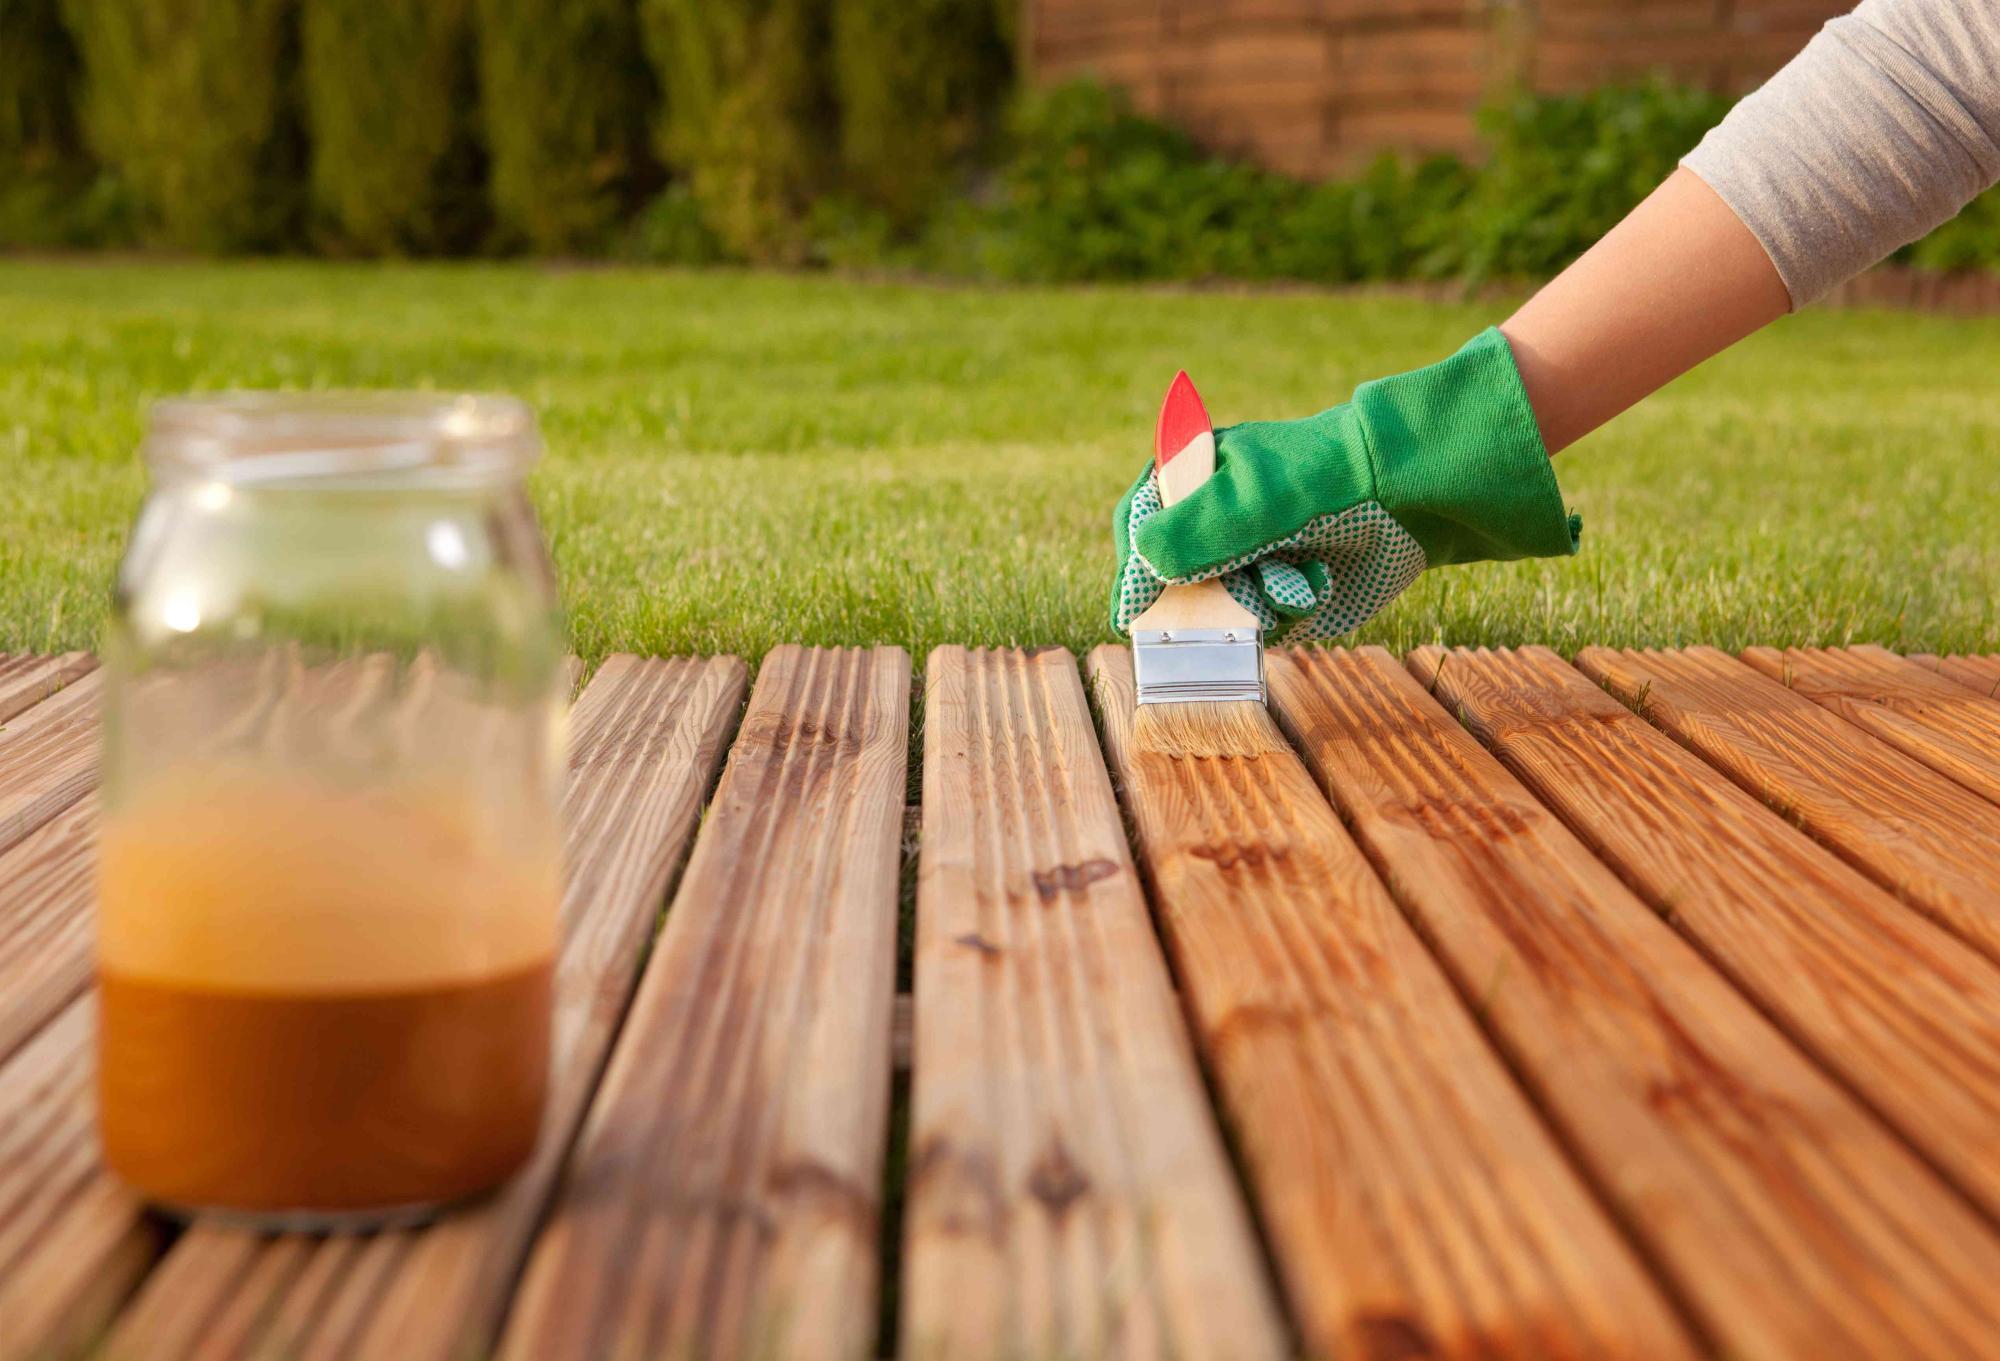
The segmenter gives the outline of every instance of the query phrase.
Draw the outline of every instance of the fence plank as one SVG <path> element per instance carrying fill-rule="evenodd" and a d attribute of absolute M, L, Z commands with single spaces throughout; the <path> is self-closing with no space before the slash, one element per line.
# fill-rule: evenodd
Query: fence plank
<path fill-rule="evenodd" d="M 1499 652 L 1420 648 L 1409 667 L 1539 797 L 1663 916 L 1690 938 L 1822 1065 L 1837 1074 L 1991 1215 L 2000 1221 L 2000 1158 L 1994 1157 L 2000 1122 L 2000 971 L 1953 936 L 1905 907 L 1616 701 L 1545 647 Z"/>
<path fill-rule="evenodd" d="M 1594 647 L 1581 650 L 1577 665 L 1656 725 L 1801 826 L 1851 863 L 1994 959 L 2000 959 L 2000 809 L 1720 651 L 1705 646 L 1678 651 L 1621 651 Z"/>
<path fill-rule="evenodd" d="M 926 663 L 924 798 L 915 954 L 917 1050 L 904 1242 L 902 1357 L 1280 1357 L 1286 1348 L 1249 1219 L 1234 1184 L 1140 888 L 1073 658 L 1066 650 L 991 651 L 939 647 Z"/>
<path fill-rule="evenodd" d="M 1965 1203 L 1791 1044 L 1550 814 L 1385 651 L 1274 653 L 1269 671 L 1274 701 L 1318 776 L 1494 1035 L 1599 1184 L 1725 1353 L 1842 1357 L 1977 1354 L 2000 1326 L 2000 1306 L 1989 1287 L 2000 1267 L 2000 1241 Z"/>
<path fill-rule="evenodd" d="M 98 800 L 93 793 L 83 797 L 0 856 L 0 1062 L 13 1053 L 30 1035 L 87 986 L 92 968 L 89 913 L 94 891 L 94 839 Z"/>
<path fill-rule="evenodd" d="M 1300 764 L 1272 728 L 1270 750 L 1255 759 L 1195 760 L 1133 750 L 1131 655 L 1122 647 L 1100 647 L 1090 657 L 1108 741 L 1195 1032 L 1231 1118 L 1308 1352 L 1313 1355 L 1666 1357 L 1689 1353 L 1679 1325 L 1567 1162 Z"/>
<path fill-rule="evenodd" d="M 530 1163 L 498 1196 L 422 1231 L 330 1239 L 265 1238 L 202 1222 L 183 1234 L 119 1323 L 108 1354 L 159 1361 L 185 1356 L 382 1358 L 386 1361 L 454 1361 L 489 1344 L 632 991 L 638 965 L 741 703 L 747 671 L 736 658 L 650 660 L 621 656 L 606 660 L 574 708 L 565 809 L 567 880 L 563 909 L 564 941 L 557 965 L 550 1096 L 540 1144 Z M 255 1319 L 231 1347 L 208 1336 L 218 1319 Z"/>
<path fill-rule="evenodd" d="M 1990 699 L 1880 647 L 1868 645 L 1840 649 L 1748 648 L 1740 655 L 1746 663 L 1906 754 L 1989 799 L 2000 802 L 2000 699 Z"/>
<path fill-rule="evenodd" d="M 766 657 L 730 761 L 592 1111 L 551 1221 L 536 1244 L 502 1347 L 521 1361 L 552 1356 L 865 1356 L 874 1339 L 877 1224 L 887 1126 L 899 862 L 909 698 L 909 660 L 898 648 L 814 650 L 783 646 Z"/>
<path fill-rule="evenodd" d="M 92 789 L 98 780 L 98 710 L 102 688 L 101 672 L 92 671 L 8 720 L 0 733 L 0 853 L 14 847 L 36 828 Z"/>
<path fill-rule="evenodd" d="M 87 652 L 72 652 L 65 654 L 46 656 L 30 654 L 0 655 L 0 724 L 4 724 L 22 712 L 92 671 L 96 666 L 96 659 Z"/>

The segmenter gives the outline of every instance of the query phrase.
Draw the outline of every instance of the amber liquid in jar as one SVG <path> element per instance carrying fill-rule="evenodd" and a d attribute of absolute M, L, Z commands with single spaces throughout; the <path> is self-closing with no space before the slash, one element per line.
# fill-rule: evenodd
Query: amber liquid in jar
<path fill-rule="evenodd" d="M 545 1089 L 559 853 L 554 846 L 492 845 L 450 789 L 330 790 L 291 774 L 221 766 L 175 776 L 107 820 L 101 835 L 99 1092 L 102 1142 L 109 1167 L 149 1198 L 166 1205 L 338 1219 L 342 1213 L 437 1206 L 492 1188 L 520 1166 L 534 1149 Z"/>

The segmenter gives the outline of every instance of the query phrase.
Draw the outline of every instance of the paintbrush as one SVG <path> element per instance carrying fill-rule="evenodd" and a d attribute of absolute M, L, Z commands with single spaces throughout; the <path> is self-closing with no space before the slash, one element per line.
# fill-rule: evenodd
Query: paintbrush
<path fill-rule="evenodd" d="M 1134 736 L 1137 750 L 1192 756 L 1254 755 L 1269 749 L 1278 736 L 1266 712 L 1262 638 L 1258 617 L 1232 597 L 1218 578 L 1170 587 L 1131 624 L 1137 705 Z M 1213 473 L 1216 449 L 1211 420 L 1191 380 L 1184 371 L 1177 374 L 1162 405 L 1155 433 L 1156 473 L 1162 504 L 1170 507 L 1201 485 Z"/>

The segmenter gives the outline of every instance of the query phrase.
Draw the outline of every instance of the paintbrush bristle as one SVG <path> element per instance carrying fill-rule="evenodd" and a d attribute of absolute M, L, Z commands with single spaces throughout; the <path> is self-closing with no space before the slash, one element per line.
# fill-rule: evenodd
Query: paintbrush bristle
<path fill-rule="evenodd" d="M 1198 701 L 1138 705 L 1134 717 L 1134 752 L 1183 759 L 1253 758 L 1288 750 L 1285 740 L 1264 706 L 1253 701 Z"/>

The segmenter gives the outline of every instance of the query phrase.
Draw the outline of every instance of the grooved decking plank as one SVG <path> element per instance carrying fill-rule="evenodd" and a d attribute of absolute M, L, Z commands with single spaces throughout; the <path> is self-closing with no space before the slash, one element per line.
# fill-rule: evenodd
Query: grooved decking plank
<path fill-rule="evenodd" d="M 92 671 L 97 665 L 95 657 L 86 652 L 72 652 L 58 655 L 0 654 L 0 724 L 4 724 L 22 712 Z"/>
<path fill-rule="evenodd" d="M 1385 1357 L 1444 1356 L 1673 1357 L 1692 1353 L 1676 1317 L 1575 1173 L 1294 754 L 1271 730 L 1272 752 L 1253 759 L 1186 759 L 1134 750 L 1132 664 L 1127 648 L 1101 646 L 1090 657 L 1107 738 L 1191 1021 L 1248 1167 L 1275 1257 L 1309 1355 Z"/>
<path fill-rule="evenodd" d="M 99 799 L 90 793 L 48 821 L 0 856 L 0 1062 L 15 1052 L 29 1036 L 88 985 L 92 970 L 90 912 L 94 891 L 94 842 Z"/>
<path fill-rule="evenodd" d="M 2000 655 L 1955 655 L 1913 654 L 1907 659 L 1990 698 L 2000 698 Z"/>
<path fill-rule="evenodd" d="M 0 1067 L 0 1323 L 0 1357 L 8 1361 L 36 1361 L 65 1356 L 89 1341 L 159 1253 L 161 1231 L 129 1193 L 98 1169 L 92 1086 L 93 1002 L 77 997 Z"/>
<path fill-rule="evenodd" d="M 924 793 L 915 954 L 916 1047 L 902 1282 L 902 1357 L 1282 1357 L 1287 1346 L 1250 1223 L 1228 1164 L 1145 903 L 1073 658 L 1066 650 L 993 651 L 939 647 L 926 663 Z"/>
<path fill-rule="evenodd" d="M 0 853 L 12 848 L 36 828 L 95 787 L 98 780 L 98 710 L 102 689 L 102 673 L 93 670 L 8 720 L 0 731 Z"/>
<path fill-rule="evenodd" d="M 495 1197 L 423 1229 L 361 1237 L 266 1237 L 200 1221 L 176 1242 L 119 1323 L 107 1350 L 109 1357 L 167 1361 L 177 1358 L 380 1358 L 384 1361 L 455 1361 L 489 1346 L 635 985 L 639 963 L 740 709 L 747 672 L 736 658 L 653 660 L 608 658 L 573 709 L 566 797 L 564 937 L 557 963 L 550 1094 L 540 1143 L 528 1166 Z"/>
<path fill-rule="evenodd" d="M 1592 647 L 1579 653 L 1577 666 L 1647 718 L 1907 902 L 1949 928 L 1990 958 L 2000 961 L 2000 808 L 1715 648 L 1698 647 L 1677 651 L 1619 651 Z"/>
<path fill-rule="evenodd" d="M 1978 1355 L 2000 1328 L 2000 1240 L 1963 1200 L 1793 1045 L 1544 808 L 1385 651 L 1273 653 L 1269 671 L 1274 701 L 1319 778 L 1512 1062 L 1611 1203 L 1725 1354 L 1752 1356 Z"/>
<path fill-rule="evenodd" d="M 910 669 L 900 648 L 809 650 L 786 645 L 765 658 L 735 745 L 553 1211 L 529 1262 L 501 1348 L 517 1361 L 608 1356 L 863 1357 L 874 1342 L 878 1218 L 887 1130 L 901 828 L 905 782 Z"/>
<path fill-rule="evenodd" d="M 1410 670 L 1644 899 L 1695 943 L 1824 1067 L 1838 1075 L 1944 1173 L 2000 1222 L 2000 970 L 1952 935 L 1915 913 L 1616 701 L 1545 647 L 1511 652 L 1420 649 L 1409 658 Z"/>
<path fill-rule="evenodd" d="M 2000 802 L 2000 699 L 1990 699 L 1876 645 L 1840 649 L 1772 648 L 1754 647 L 1742 651 L 1742 661 L 1934 770 L 1995 802 Z"/>

